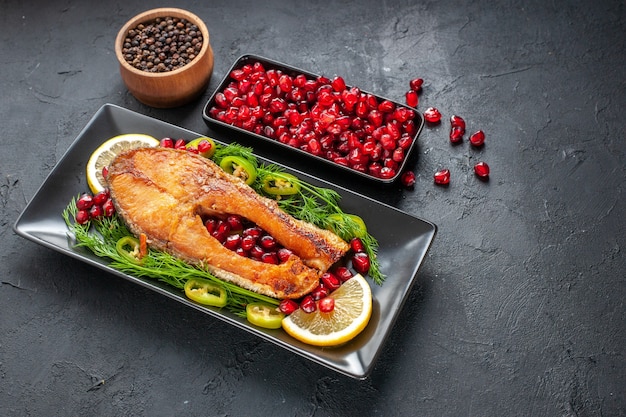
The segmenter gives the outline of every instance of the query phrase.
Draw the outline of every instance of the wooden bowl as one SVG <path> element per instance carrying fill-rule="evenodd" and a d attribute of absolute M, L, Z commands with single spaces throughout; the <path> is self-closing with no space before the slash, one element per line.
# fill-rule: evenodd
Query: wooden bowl
<path fill-rule="evenodd" d="M 120 65 L 120 74 L 127 88 L 136 99 L 149 106 L 159 108 L 168 108 L 177 107 L 188 103 L 199 97 L 206 90 L 212 74 L 214 63 L 214 56 L 209 40 L 209 33 L 205 24 L 198 16 L 185 10 L 174 8 L 156 8 L 139 14 L 128 21 L 120 30 L 115 41 L 115 53 Z M 165 72 L 148 72 L 134 67 L 125 60 L 122 51 L 123 44 L 129 30 L 136 27 L 141 23 L 153 22 L 157 17 L 170 17 L 183 18 L 195 24 L 201 32 L 203 37 L 203 45 L 198 55 L 187 64 L 180 68 Z"/>

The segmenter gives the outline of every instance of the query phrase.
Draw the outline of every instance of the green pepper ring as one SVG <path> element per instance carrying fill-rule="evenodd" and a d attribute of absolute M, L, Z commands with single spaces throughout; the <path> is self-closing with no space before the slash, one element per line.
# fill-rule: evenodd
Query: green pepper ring
<path fill-rule="evenodd" d="M 141 259 L 139 258 L 139 254 L 140 244 L 139 240 L 134 237 L 130 236 L 126 236 L 119 239 L 116 243 L 116 250 L 118 254 L 128 261 L 137 264 L 141 264 Z M 132 248 L 132 250 L 127 250 L 128 247 Z"/>
<path fill-rule="evenodd" d="M 219 307 L 224 307 L 227 303 L 227 293 L 224 287 L 205 279 L 197 278 L 189 278 L 184 286 L 185 295 L 191 300 L 204 305 Z"/>
<path fill-rule="evenodd" d="M 269 195 L 277 196 L 296 195 L 300 190 L 300 184 L 298 178 L 288 173 L 273 173 L 263 177 L 262 190 Z M 279 180 L 284 184 L 277 184 L 277 180 Z"/>
<path fill-rule="evenodd" d="M 220 163 L 220 167 L 226 172 L 230 174 L 234 175 L 244 180 L 247 185 L 253 184 L 256 179 L 257 175 L 256 169 L 252 163 L 244 158 L 239 156 L 234 155 L 230 155 L 223 158 Z"/>

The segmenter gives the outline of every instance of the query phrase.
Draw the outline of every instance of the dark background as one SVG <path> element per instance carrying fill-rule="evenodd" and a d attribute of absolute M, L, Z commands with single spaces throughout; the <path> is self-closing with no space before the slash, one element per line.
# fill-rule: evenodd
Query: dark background
<path fill-rule="evenodd" d="M 304 416 L 626 416 L 625 323 L 625 150 L 626 10 L 623 1 L 504 1 L 500 2 L 386 1 L 180 1 L 167 4 L 154 1 L 1 1 L 0 47 L 0 414 L 11 416 L 97 415 L 118 416 L 236 416 L 259 415 Z M 314 164 L 289 163 L 436 223 L 440 230 L 371 376 L 362 382 L 345 377 L 180 304 L 16 236 L 11 227 L 52 168 L 92 116 L 105 103 L 113 103 L 219 139 L 233 139 L 204 125 L 201 108 L 235 59 L 246 53 L 262 55 L 315 73 L 344 76 L 347 83 L 402 102 L 410 79 L 419 76 L 426 80 L 418 109 L 436 105 L 445 116 L 442 125 L 425 128 L 410 167 L 418 175 L 415 190 L 372 186 L 336 176 Z M 185 8 L 199 15 L 209 27 L 216 63 L 211 83 L 201 100 L 177 109 L 157 110 L 140 104 L 127 92 L 119 76 L 112 43 L 119 28 L 132 16 L 147 9 L 169 5 Z M 478 151 L 466 143 L 452 147 L 447 138 L 451 113 L 466 118 L 469 133 L 482 128 L 487 134 L 486 146 Z M 477 160 L 487 161 L 493 171 L 489 182 L 479 182 L 470 169 Z M 432 174 L 442 166 L 452 170 L 452 183 L 447 189 L 433 185 Z M 272 158 L 271 147 L 256 150 Z"/>

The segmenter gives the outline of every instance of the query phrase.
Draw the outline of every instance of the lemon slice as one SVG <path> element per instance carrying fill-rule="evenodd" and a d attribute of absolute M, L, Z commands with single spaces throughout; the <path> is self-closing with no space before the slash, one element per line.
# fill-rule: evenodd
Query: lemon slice
<path fill-rule="evenodd" d="M 306 313 L 299 309 L 283 319 L 282 326 L 287 333 L 296 339 L 308 344 L 319 346 L 335 346 L 346 342 L 354 338 L 368 325 L 372 312 L 372 296 L 370 287 L 366 280 L 361 275 L 357 274 L 328 296 L 335 300 L 334 310 L 328 313 L 324 313 L 317 310 L 311 313 Z"/>
<path fill-rule="evenodd" d="M 159 140 L 149 135 L 132 133 L 134 134 L 124 134 L 113 137 L 101 144 L 91 155 L 86 167 L 86 173 L 88 185 L 94 195 L 103 190 L 106 183 L 102 173 L 103 168 L 109 165 L 116 155 L 126 150 L 144 147 L 153 147 L 159 145 Z"/>

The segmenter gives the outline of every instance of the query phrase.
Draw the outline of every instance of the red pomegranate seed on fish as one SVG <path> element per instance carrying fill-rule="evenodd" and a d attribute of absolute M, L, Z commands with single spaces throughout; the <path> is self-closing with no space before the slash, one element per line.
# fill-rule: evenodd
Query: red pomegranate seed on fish
<path fill-rule="evenodd" d="M 77 223 L 82 225 L 86 223 L 90 220 L 90 214 L 88 210 L 84 209 L 82 210 L 78 210 L 75 216 L 75 219 Z"/>
<path fill-rule="evenodd" d="M 482 161 L 475 164 L 474 169 L 475 174 L 479 177 L 479 178 L 484 179 L 488 178 L 490 174 L 490 168 L 488 164 Z"/>
<path fill-rule="evenodd" d="M 448 185 L 450 181 L 450 172 L 447 168 L 442 170 L 438 171 L 434 174 L 434 180 L 435 184 L 442 185 Z"/>
<path fill-rule="evenodd" d="M 229 224 L 231 231 L 239 231 L 243 229 L 243 223 L 242 218 L 240 215 L 232 214 L 227 216 L 226 221 Z"/>
<path fill-rule="evenodd" d="M 316 303 L 312 296 L 308 295 L 304 297 L 300 303 L 300 309 L 301 309 L 306 313 L 310 313 L 315 312 L 317 308 Z"/>
<path fill-rule="evenodd" d="M 413 187 L 414 186 L 416 182 L 416 178 L 414 172 L 410 171 L 405 171 L 401 176 L 401 181 L 404 187 L 409 188 Z"/>
<path fill-rule="evenodd" d="M 274 237 L 273 237 L 269 235 L 265 235 L 260 238 L 259 243 L 262 248 L 268 251 L 272 251 L 273 250 L 277 247 L 277 243 Z"/>
<path fill-rule="evenodd" d="M 483 145 L 485 140 L 485 135 L 483 131 L 481 130 L 476 131 L 478 132 L 473 133 L 470 137 L 470 143 L 474 146 L 478 147 Z"/>
<path fill-rule="evenodd" d="M 277 254 L 274 252 L 267 252 L 262 255 L 261 256 L 261 261 L 268 264 L 272 264 L 276 265 L 279 264 L 279 260 Z"/>
<path fill-rule="evenodd" d="M 76 206 L 78 210 L 87 210 L 91 208 L 94 204 L 94 199 L 92 195 L 88 194 L 83 194 L 76 202 Z"/>
<path fill-rule="evenodd" d="M 211 234 L 216 230 L 217 224 L 217 220 L 213 219 L 208 219 L 205 223 L 205 227 L 208 233 Z"/>
<path fill-rule="evenodd" d="M 465 120 L 461 117 L 456 115 L 452 115 L 450 118 L 450 123 L 452 128 L 457 127 L 465 131 L 466 125 Z"/>
<path fill-rule="evenodd" d="M 298 305 L 294 300 L 289 299 L 285 299 L 280 302 L 280 303 L 278 307 L 281 312 L 286 315 L 288 315 L 292 313 L 296 310 L 297 310 L 299 306 Z"/>
<path fill-rule="evenodd" d="M 174 145 L 175 150 L 176 149 L 182 149 L 182 150 L 186 149 L 186 143 L 184 139 L 177 139 Z"/>
<path fill-rule="evenodd" d="M 352 257 L 352 265 L 355 270 L 359 273 L 365 275 L 369 271 L 371 262 L 369 257 L 367 253 L 363 252 L 356 252 Z"/>
<path fill-rule="evenodd" d="M 250 256 L 256 259 L 261 259 L 261 258 L 266 252 L 260 246 L 256 245 L 251 248 L 250 251 Z"/>
<path fill-rule="evenodd" d="M 241 246 L 244 250 L 249 251 L 253 249 L 255 247 L 257 238 L 253 236 L 249 235 L 248 236 L 244 236 L 242 239 Z"/>
<path fill-rule="evenodd" d="M 277 251 L 277 255 L 279 259 L 280 262 L 282 263 L 286 262 L 293 253 L 292 251 L 286 248 L 282 248 Z"/>
<path fill-rule="evenodd" d="M 417 108 L 418 104 L 418 95 L 416 91 L 412 90 L 406 92 L 405 97 L 406 104 L 411 107 Z"/>
<path fill-rule="evenodd" d="M 326 297 L 319 300 L 318 305 L 319 311 L 325 313 L 329 313 L 333 311 L 335 307 L 335 302 L 334 298 L 330 297 Z"/>
<path fill-rule="evenodd" d="M 230 250 L 235 251 L 241 246 L 242 238 L 242 236 L 238 234 L 232 234 L 227 237 L 223 244 L 223 246 Z"/>
<path fill-rule="evenodd" d="M 435 124 L 440 122 L 442 116 L 438 109 L 434 107 L 430 107 L 424 111 L 424 118 L 427 122 Z"/>

